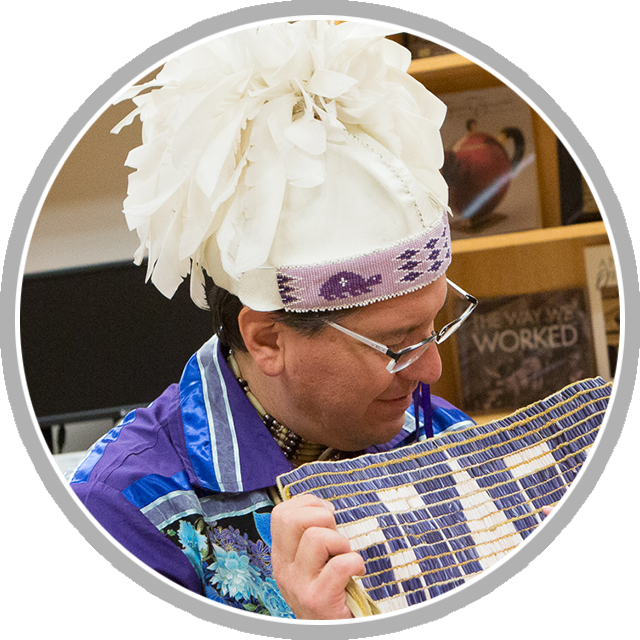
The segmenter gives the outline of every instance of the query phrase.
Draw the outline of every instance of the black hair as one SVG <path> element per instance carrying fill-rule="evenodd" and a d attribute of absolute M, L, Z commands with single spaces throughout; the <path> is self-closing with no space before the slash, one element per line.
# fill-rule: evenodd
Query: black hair
<path fill-rule="evenodd" d="M 221 344 L 224 348 L 243 352 L 247 351 L 238 323 L 238 316 L 244 306 L 237 296 L 216 285 L 211 278 L 205 276 L 206 284 L 206 297 L 212 316 L 212 326 L 214 334 L 218 335 Z M 359 310 L 359 306 L 347 309 L 328 311 L 289 312 L 282 309 L 269 312 L 273 319 L 292 329 L 310 337 L 317 335 L 324 329 L 326 320 L 338 322 L 345 317 Z"/>

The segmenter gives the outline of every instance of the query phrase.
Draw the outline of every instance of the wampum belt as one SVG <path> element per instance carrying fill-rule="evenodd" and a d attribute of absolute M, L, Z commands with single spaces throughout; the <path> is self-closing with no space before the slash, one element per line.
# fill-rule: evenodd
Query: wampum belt
<path fill-rule="evenodd" d="M 575 383 L 541 401 L 486 425 L 467 428 L 394 450 L 340 461 L 312 462 L 278 477 L 278 488 L 284 501 L 302 493 L 311 493 L 334 504 L 337 529 L 349 538 L 352 549 L 363 555 L 367 575 L 353 578 L 347 588 L 347 603 L 356 617 L 399 610 L 431 599 L 449 591 L 480 575 L 525 540 L 543 521 L 542 507 L 556 504 L 574 480 L 596 438 L 608 404 L 612 385 L 599 377 Z"/>

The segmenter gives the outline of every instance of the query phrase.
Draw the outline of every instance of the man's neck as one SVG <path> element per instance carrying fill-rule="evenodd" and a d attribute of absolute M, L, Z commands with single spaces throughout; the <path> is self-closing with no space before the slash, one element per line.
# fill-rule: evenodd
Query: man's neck
<path fill-rule="evenodd" d="M 317 460 L 327 447 L 308 441 L 286 423 L 282 417 L 286 412 L 277 409 L 288 405 L 279 403 L 277 392 L 281 390 L 275 379 L 263 373 L 249 354 L 243 352 L 234 355 L 235 365 L 239 371 L 240 376 L 247 384 L 245 392 L 265 421 L 265 413 L 272 417 L 265 423 L 287 457 L 295 464 Z M 297 423 L 294 419 L 290 424 Z M 275 425 L 271 418 L 275 418 Z"/>

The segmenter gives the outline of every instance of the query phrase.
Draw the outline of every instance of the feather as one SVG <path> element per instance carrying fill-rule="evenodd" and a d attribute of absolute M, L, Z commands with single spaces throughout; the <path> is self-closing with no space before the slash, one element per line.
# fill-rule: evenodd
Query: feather
<path fill-rule="evenodd" d="M 348 75 L 325 69 L 320 69 L 314 73 L 307 84 L 307 91 L 314 94 L 330 99 L 334 99 L 344 94 L 355 85 L 358 81 Z"/>
<path fill-rule="evenodd" d="M 200 287 L 202 272 L 222 267 L 232 283 L 246 271 L 267 266 L 288 186 L 311 189 L 324 184 L 326 143 L 346 140 L 346 126 L 356 126 L 387 146 L 436 194 L 442 193 L 437 176 L 442 157 L 438 132 L 445 112 L 443 104 L 405 72 L 411 57 L 407 50 L 384 37 L 393 31 L 379 25 L 305 20 L 263 25 L 213 39 L 169 59 L 153 81 L 132 87 L 118 96 L 118 101 L 132 99 L 136 107 L 112 129 L 116 133 L 139 117 L 142 122 L 142 146 L 130 152 L 126 164 L 135 170 L 129 177 L 128 194 L 123 207 L 129 229 L 135 229 L 141 241 L 134 260 L 149 256 L 148 276 L 169 298 L 187 274 L 193 273 L 192 296 L 199 306 L 207 306 Z"/>

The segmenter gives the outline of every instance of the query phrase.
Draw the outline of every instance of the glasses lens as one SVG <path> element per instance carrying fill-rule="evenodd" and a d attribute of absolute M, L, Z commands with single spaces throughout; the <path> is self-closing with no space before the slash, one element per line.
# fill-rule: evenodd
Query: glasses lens
<path fill-rule="evenodd" d="M 461 316 L 454 321 L 443 329 L 440 329 L 438 333 L 439 338 L 438 342 L 443 342 L 453 334 L 461 325 L 464 322 L 465 316 Z"/>
<path fill-rule="evenodd" d="M 433 343 L 429 342 L 417 349 L 402 355 L 394 364 L 390 369 L 390 373 L 394 373 L 400 371 L 409 366 L 422 356 L 431 345 Z"/>
<path fill-rule="evenodd" d="M 450 307 L 454 306 L 447 304 L 440 311 L 436 316 L 434 323 L 434 329 L 439 336 L 440 333 L 451 320 L 452 313 Z"/>
<path fill-rule="evenodd" d="M 473 297 L 457 289 L 452 283 L 448 282 L 449 286 L 447 294 L 447 302 L 436 318 L 434 327 L 438 335 L 438 344 L 442 343 L 454 333 L 468 317 L 475 307 L 477 303 Z"/>

